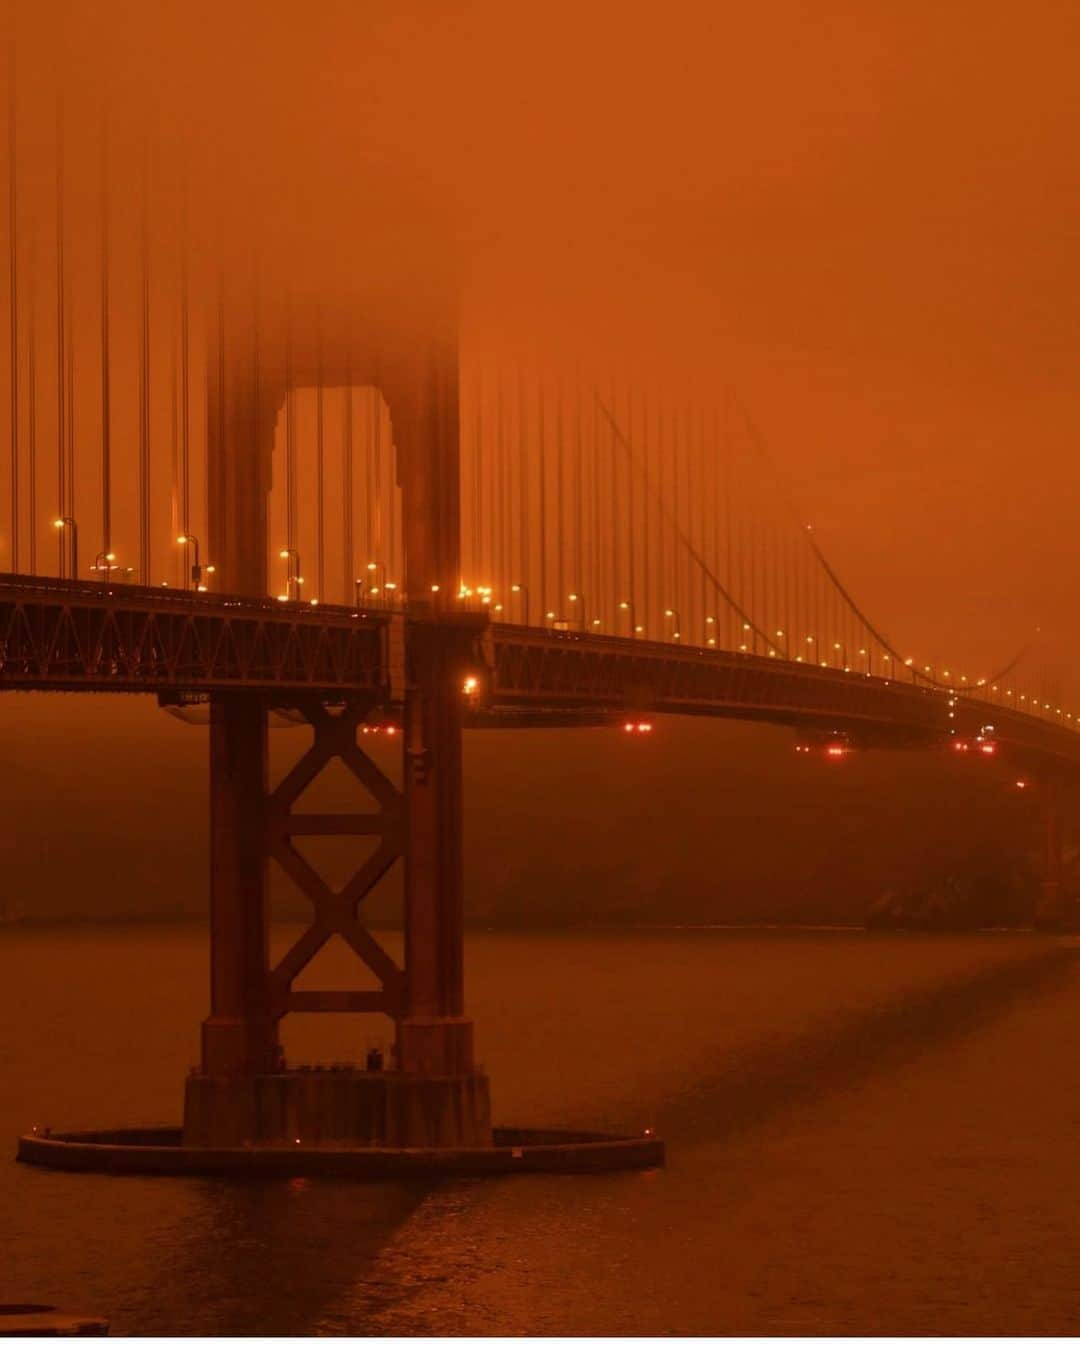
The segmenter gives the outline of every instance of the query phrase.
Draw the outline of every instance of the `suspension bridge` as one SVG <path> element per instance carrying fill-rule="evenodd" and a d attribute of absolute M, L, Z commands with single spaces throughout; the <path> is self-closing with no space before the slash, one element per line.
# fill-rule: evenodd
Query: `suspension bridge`
<path fill-rule="evenodd" d="M 372 289 L 311 295 L 272 285 L 257 256 L 193 234 L 188 188 L 144 147 L 136 175 L 111 170 L 109 121 L 73 123 L 12 80 L 9 106 L 7 494 L 0 510 L 0 691 L 154 694 L 167 707 L 209 706 L 211 1000 L 198 1070 L 187 1080 L 183 1145 L 194 1150 L 324 1140 L 413 1148 L 485 1148 L 492 1140 L 487 1080 L 476 1064 L 464 996 L 462 734 L 467 728 L 605 726 L 614 735 L 649 735 L 662 715 L 731 717 L 790 726 L 796 751 L 836 760 L 871 749 L 967 756 L 1042 794 L 1047 836 L 1041 921 L 1061 919 L 1059 785 L 1080 770 L 1080 713 L 1017 667 L 981 674 L 905 652 L 859 605 L 777 483 L 752 422 L 733 398 L 694 384 L 671 388 L 468 342 L 455 299 Z M 377 1074 L 294 1073 L 283 1061 L 278 1023 L 296 1011 L 380 1013 L 395 1022 L 395 1061 Z M 277 963 L 269 960 L 267 878 L 272 860 L 312 902 L 312 923 Z M 362 900 L 399 862 L 404 873 L 405 959 L 399 966 L 363 922 Z M 361 990 L 298 990 L 295 979 L 335 935 L 351 947 L 377 986 Z M 375 847 L 342 889 L 333 891 L 296 843 L 309 836 L 367 838 Z M 362 809 L 328 814 L 297 809 L 302 793 L 334 759 L 351 772 Z M 270 784 L 267 739 L 272 712 L 309 725 L 312 744 L 278 784 Z M 400 782 L 392 781 L 361 744 L 373 730 L 400 743 Z M 73 153 L 96 170 L 72 174 Z"/>

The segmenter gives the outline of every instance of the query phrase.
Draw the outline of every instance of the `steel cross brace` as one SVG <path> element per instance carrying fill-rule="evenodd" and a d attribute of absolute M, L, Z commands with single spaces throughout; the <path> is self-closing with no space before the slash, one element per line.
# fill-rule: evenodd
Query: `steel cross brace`
<path fill-rule="evenodd" d="M 404 795 L 357 746 L 357 729 L 371 705 L 350 703 L 335 715 L 318 703 L 306 703 L 297 709 L 314 729 L 314 743 L 268 796 L 266 819 L 268 852 L 314 905 L 312 922 L 269 974 L 269 994 L 275 1017 L 290 1012 L 382 1012 L 394 1018 L 402 1013 L 404 994 L 404 973 L 358 918 L 358 905 L 402 855 L 404 847 Z M 291 984 L 334 934 L 341 936 L 379 981 L 382 988 L 368 991 L 294 991 Z M 377 836 L 380 844 L 340 891 L 333 891 L 320 874 L 296 849 L 292 839 L 305 836 Z M 296 800 L 334 758 L 339 758 L 382 808 L 374 813 L 303 813 L 293 810 Z"/>

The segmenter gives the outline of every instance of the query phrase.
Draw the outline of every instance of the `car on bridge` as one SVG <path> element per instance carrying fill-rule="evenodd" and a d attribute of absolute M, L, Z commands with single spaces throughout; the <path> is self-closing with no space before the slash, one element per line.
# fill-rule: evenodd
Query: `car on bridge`
<path fill-rule="evenodd" d="M 848 732 L 833 730 L 822 732 L 816 729 L 811 731 L 801 731 L 795 746 L 796 753 L 810 753 L 821 752 L 827 760 L 837 761 L 847 757 L 855 748 Z"/>

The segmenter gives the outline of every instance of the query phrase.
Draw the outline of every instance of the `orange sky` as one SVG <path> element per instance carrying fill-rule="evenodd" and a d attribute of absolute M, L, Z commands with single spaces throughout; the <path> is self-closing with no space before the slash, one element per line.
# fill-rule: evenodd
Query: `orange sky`
<path fill-rule="evenodd" d="M 261 237 L 269 274 L 327 289 L 380 263 L 410 276 L 440 248 L 463 271 L 467 298 L 498 324 L 643 366 L 704 373 L 739 392 L 853 589 L 898 639 L 930 650 L 963 634 L 968 660 L 991 664 L 1012 654 L 1037 624 L 1071 643 L 1073 445 L 1080 420 L 1074 372 L 1080 325 L 1076 257 L 1079 10 L 1069 4 L 884 3 L 622 4 L 259 3 L 69 5 L 71 42 L 101 42 L 118 98 L 149 91 L 166 139 L 183 144 L 222 194 L 236 238 Z"/>

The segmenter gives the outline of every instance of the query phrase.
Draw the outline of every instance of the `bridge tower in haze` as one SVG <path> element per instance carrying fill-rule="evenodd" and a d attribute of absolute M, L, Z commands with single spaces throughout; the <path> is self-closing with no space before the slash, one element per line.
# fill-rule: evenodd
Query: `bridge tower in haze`
<path fill-rule="evenodd" d="M 403 508 L 405 559 L 403 614 L 395 622 L 401 660 L 403 787 L 399 790 L 357 745 L 357 727 L 373 709 L 375 696 L 362 696 L 335 707 L 293 698 L 288 705 L 313 727 L 313 744 L 273 791 L 268 776 L 268 714 L 275 701 L 265 693 L 222 693 L 211 696 L 210 765 L 211 863 L 211 1001 L 202 1032 L 202 1062 L 187 1082 L 184 1132 L 188 1144 L 221 1146 L 289 1140 L 399 1146 L 485 1145 L 492 1140 L 487 1080 L 474 1063 L 472 1024 L 465 1015 L 463 986 L 462 683 L 480 617 L 460 613 L 458 365 L 456 319 L 449 310 L 405 326 L 366 363 L 350 348 L 347 362 L 320 338 L 318 356 L 296 340 L 290 364 L 293 387 L 316 382 L 377 386 L 390 406 Z M 267 503 L 274 422 L 288 389 L 260 368 L 254 335 L 220 334 L 210 360 L 209 435 L 210 542 L 224 591 L 262 597 L 267 594 Z M 395 1058 L 381 1071 L 289 1071 L 279 1046 L 279 1022 L 289 1011 L 382 1011 L 396 1026 Z M 270 858 L 275 858 L 313 903 L 312 923 L 276 966 L 269 960 L 267 883 Z M 405 964 L 400 968 L 363 923 L 361 901 L 399 858 L 404 868 Z M 342 890 L 335 893 L 291 843 L 295 836 L 375 835 L 378 847 Z M 295 978 L 334 934 L 342 937 L 379 981 L 374 991 L 294 991 Z M 316 815 L 294 811 L 296 799 L 335 756 L 381 808 L 374 814 Z"/>

